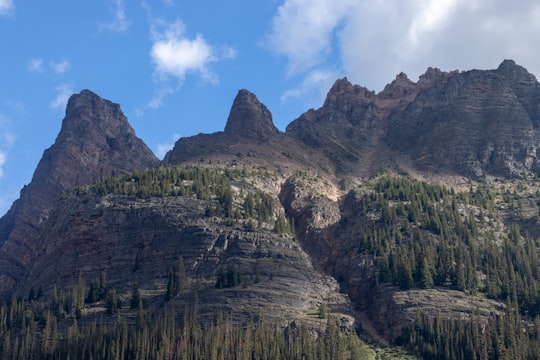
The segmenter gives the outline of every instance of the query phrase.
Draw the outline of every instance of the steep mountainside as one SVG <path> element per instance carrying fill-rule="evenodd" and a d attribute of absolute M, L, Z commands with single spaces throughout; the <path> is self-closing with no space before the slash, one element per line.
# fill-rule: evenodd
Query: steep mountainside
<path fill-rule="evenodd" d="M 321 108 L 307 111 L 281 132 L 273 125 L 271 112 L 249 90 L 238 91 L 223 132 L 180 138 L 161 164 L 134 134 L 118 106 L 88 91 L 72 96 L 57 142 L 45 152 L 32 180 L 8 214 L 0 220 L 0 290 L 16 296 L 9 306 L 0 307 L 0 314 L 25 314 L 9 316 L 14 332 L 0 324 L 0 335 L 7 334 L 8 345 L 28 342 L 12 337 L 31 332 L 28 323 L 43 327 L 42 348 L 49 349 L 48 337 L 58 322 L 67 342 L 77 339 L 79 327 L 92 332 L 98 318 L 103 330 L 111 324 L 119 339 L 156 336 L 150 347 L 166 349 L 185 346 L 173 332 L 163 330 L 164 318 L 222 326 L 224 317 L 246 329 L 263 318 L 280 327 L 291 350 L 302 334 L 315 339 L 340 338 L 335 326 L 350 336 L 354 325 L 365 338 L 385 344 L 401 344 L 421 358 L 536 358 L 540 343 L 540 184 L 538 180 L 540 137 L 540 85 L 532 74 L 508 59 L 496 69 L 446 73 L 430 67 L 415 83 L 402 73 L 378 94 L 341 78 L 334 84 Z M 335 353 L 345 358 L 353 353 L 336 347 Z M 202 328 L 192 325 L 193 335 Z"/>
<path fill-rule="evenodd" d="M 287 126 L 287 134 L 310 146 L 322 148 L 326 155 L 338 166 L 342 173 L 352 172 L 361 175 L 368 175 L 385 167 L 396 170 L 480 178 L 487 175 L 518 177 L 525 177 L 537 172 L 539 164 L 537 153 L 540 136 L 538 125 L 540 121 L 540 85 L 532 74 L 510 60 L 505 60 L 497 69 L 447 73 L 431 68 L 414 84 L 402 73 L 378 95 L 359 86 L 354 86 L 345 79 L 339 80 L 330 91 L 322 108 L 309 111 Z"/>
<path fill-rule="evenodd" d="M 21 279 L 24 267 L 31 263 L 36 253 L 43 245 L 40 240 L 47 220 L 59 197 L 75 187 L 85 184 L 89 184 L 99 179 L 118 175 L 135 170 L 157 166 L 159 162 L 148 147 L 138 138 L 120 109 L 119 105 L 103 99 L 90 91 L 86 90 L 70 98 L 62 124 L 62 128 L 54 144 L 45 151 L 34 173 L 31 183 L 22 189 L 20 198 L 15 202 L 10 210 L 0 221 L 0 293 L 11 290 L 16 281 Z"/>
<path fill-rule="evenodd" d="M 350 314 L 347 300 L 337 293 L 338 285 L 332 278 L 319 274 L 313 267 L 310 259 L 293 236 L 277 201 L 251 184 L 257 180 L 263 189 L 270 180 L 259 182 L 263 172 L 210 170 L 190 167 L 155 170 L 152 183 L 160 179 L 159 189 L 166 183 L 182 188 L 180 193 L 148 193 L 126 190 L 134 195 L 118 194 L 130 177 L 121 178 L 116 184 L 82 190 L 82 194 L 63 200 L 51 218 L 51 224 L 43 240 L 46 246 L 33 264 L 18 292 L 22 295 L 41 287 L 45 293 L 51 293 L 54 288 L 71 288 L 81 276 L 89 283 L 105 272 L 108 286 L 126 297 L 136 285 L 152 306 L 160 306 L 166 297 L 171 270 L 175 269 L 181 256 L 186 277 L 178 294 L 168 303 L 180 309 L 193 301 L 193 293 L 197 292 L 201 317 L 211 320 L 219 310 L 234 317 L 235 321 L 247 321 L 263 310 L 266 319 L 308 319 L 307 313 L 327 303 L 333 303 L 336 309 Z M 243 205 L 249 202 L 253 204 L 249 209 Z M 191 185 L 192 180 L 196 184 L 197 192 Z M 139 183 L 145 180 L 130 178 Z"/>
<path fill-rule="evenodd" d="M 331 175 L 335 172 L 334 166 L 317 148 L 306 146 L 295 141 L 281 132 L 274 126 L 271 113 L 257 98 L 254 94 L 246 90 L 240 90 L 235 98 L 228 117 L 224 131 L 211 134 L 201 134 L 186 138 L 179 139 L 172 150 L 167 153 L 163 161 L 163 165 L 171 165 L 193 163 L 219 166 L 234 165 L 244 165 L 258 167 L 264 167 L 284 173 L 291 173 L 303 168 L 311 168 L 316 169 L 322 173 Z"/>

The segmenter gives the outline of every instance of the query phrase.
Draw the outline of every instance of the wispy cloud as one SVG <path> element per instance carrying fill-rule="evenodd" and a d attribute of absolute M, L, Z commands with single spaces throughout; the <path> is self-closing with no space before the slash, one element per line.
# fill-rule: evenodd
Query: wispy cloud
<path fill-rule="evenodd" d="M 127 30 L 132 22 L 127 18 L 125 11 L 125 5 L 123 0 L 113 0 L 114 12 L 114 18 L 111 22 L 100 25 L 100 29 L 104 30 L 108 30 L 116 32 L 123 32 Z"/>
<path fill-rule="evenodd" d="M 13 134 L 13 133 L 5 131 L 1 136 L 2 144 L 4 148 L 9 148 L 13 145 L 15 141 L 15 137 Z"/>
<path fill-rule="evenodd" d="M 147 107 L 151 109 L 156 109 L 160 108 L 163 104 L 165 97 L 173 93 L 178 90 L 167 85 L 163 85 L 158 89 L 155 92 L 153 97 L 148 103 Z"/>
<path fill-rule="evenodd" d="M 15 10 L 15 6 L 12 0 L 0 0 L 0 16 L 2 15 L 6 15 L 10 14 Z"/>
<path fill-rule="evenodd" d="M 8 175 L 6 177 L 6 165 L 10 156 L 11 149 L 15 143 L 15 135 L 11 132 L 12 122 L 11 118 L 0 112 L 0 189 L 1 187 L 0 196 L 0 218 L 9 209 L 9 205 L 17 198 L 18 192 L 11 189 L 12 186 L 6 184 L 6 180 L 10 180 Z M 5 104 L 7 108 L 19 112 L 19 106 L 15 103 L 9 102 Z"/>
<path fill-rule="evenodd" d="M 66 60 L 64 59 L 58 62 L 52 61 L 50 64 L 50 65 L 54 72 L 58 74 L 62 74 L 66 72 L 70 67 L 70 63 Z"/>
<path fill-rule="evenodd" d="M 3 167 L 7 159 L 7 154 L 5 151 L 1 150 L 0 151 L 0 178 L 4 176 L 4 172 Z"/>
<path fill-rule="evenodd" d="M 52 71 L 57 74 L 62 74 L 66 72 L 71 66 L 68 60 L 64 59 L 57 61 L 52 61 L 48 62 L 48 66 L 46 68 L 44 59 L 40 58 L 34 58 L 29 61 L 27 68 L 28 72 L 45 73 L 47 69 Z"/>
<path fill-rule="evenodd" d="M 70 96 L 74 93 L 74 87 L 72 83 L 66 83 L 56 87 L 56 95 L 54 99 L 50 102 L 50 107 L 53 109 L 64 109 Z"/>
<path fill-rule="evenodd" d="M 321 103 L 332 83 L 336 80 L 339 75 L 337 72 L 324 69 L 315 69 L 305 76 L 300 85 L 295 88 L 287 90 L 281 97 L 281 102 L 296 101 L 300 99 L 306 100 L 306 97 L 314 102 Z M 315 99 L 311 98 L 315 97 Z"/>
<path fill-rule="evenodd" d="M 9 118 L 0 112 L 0 178 L 4 176 L 4 166 L 7 161 L 8 155 L 8 150 L 14 143 L 14 135 L 8 130 L 10 122 Z"/>
<path fill-rule="evenodd" d="M 167 152 L 171 150 L 174 146 L 175 142 L 180 138 L 180 134 L 174 134 L 171 139 L 171 142 L 163 143 L 162 144 L 158 144 L 156 152 L 156 155 L 159 159 L 163 159 Z"/>
<path fill-rule="evenodd" d="M 39 58 L 34 58 L 30 60 L 30 61 L 27 68 L 29 72 L 43 72 L 43 59 Z"/>
<path fill-rule="evenodd" d="M 332 49 L 332 33 L 350 11 L 356 1 L 352 0 L 286 0 L 283 5 L 278 8 L 277 13 L 273 19 L 271 32 L 268 38 L 268 45 L 271 50 L 288 58 L 288 71 L 289 75 L 305 71 L 324 62 L 325 59 Z"/>

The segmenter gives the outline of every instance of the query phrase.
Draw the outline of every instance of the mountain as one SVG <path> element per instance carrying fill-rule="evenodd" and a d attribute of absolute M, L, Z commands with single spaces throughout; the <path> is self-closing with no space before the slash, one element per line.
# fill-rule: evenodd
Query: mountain
<path fill-rule="evenodd" d="M 224 131 L 211 134 L 200 134 L 195 136 L 179 139 L 172 150 L 166 154 L 163 161 L 163 165 L 193 164 L 220 165 L 242 165 L 274 169 L 284 173 L 290 173 L 303 168 L 310 168 L 319 169 L 323 173 L 333 174 L 335 172 L 334 165 L 321 153 L 316 149 L 297 142 L 278 130 L 273 123 L 272 116 L 269 110 L 258 99 L 256 95 L 246 90 L 240 90 L 235 98 L 228 117 Z"/>
<path fill-rule="evenodd" d="M 537 158 L 540 87 L 534 76 L 510 60 L 506 60 L 496 69 L 446 73 L 432 67 L 414 83 L 402 73 L 378 95 L 360 86 L 354 86 L 346 79 L 338 80 L 331 89 L 323 106 L 317 110 L 310 110 L 287 127 L 287 134 L 309 146 L 322 148 L 328 158 L 338 165 L 342 173 L 352 172 L 361 175 L 369 175 L 381 168 L 393 168 L 399 171 L 462 176 L 478 179 L 488 175 L 507 177 L 526 177 L 538 171 L 539 162 Z"/>
<path fill-rule="evenodd" d="M 322 107 L 307 111 L 281 131 L 274 126 L 270 111 L 253 93 L 241 89 L 233 102 L 223 131 L 181 138 L 160 163 L 134 133 L 118 106 L 86 90 L 71 97 L 57 142 L 44 153 L 32 180 L 0 223 L 2 289 L 13 302 L 0 308 L 0 313 L 14 313 L 9 333 L 0 328 L 8 345 L 32 343 L 21 336 L 35 333 L 45 354 L 83 356 L 68 351 L 93 347 L 80 339 L 104 335 L 93 345 L 117 355 L 120 347 L 133 357 L 140 352 L 183 355 L 185 343 L 199 344 L 201 329 L 236 336 L 247 329 L 272 329 L 273 348 L 301 349 L 306 358 L 355 358 L 359 347 L 365 357 L 402 358 L 405 352 L 421 358 L 535 358 L 540 344 L 540 233 L 539 208 L 540 85 L 534 76 L 511 60 L 504 60 L 497 69 L 444 72 L 431 67 L 414 83 L 402 72 L 378 94 L 341 78 L 331 88 Z M 357 332 L 369 343 L 405 347 L 392 355 L 355 338 Z M 67 346 L 52 345 L 55 326 Z M 257 335 L 246 336 L 245 347 Z M 181 331 L 170 324 L 183 324 Z"/>
<path fill-rule="evenodd" d="M 0 219 L 0 244 L 1 248 L 0 267 L 0 293 L 11 291 L 16 282 L 20 281 L 25 267 L 35 259 L 36 252 L 43 246 L 41 239 L 48 219 L 59 197 L 78 186 L 91 183 L 99 179 L 123 174 L 134 170 L 155 167 L 160 163 L 148 147 L 138 138 L 122 112 L 119 105 L 103 99 L 87 89 L 78 94 L 74 95 L 69 99 L 61 130 L 52 146 L 45 151 L 34 173 L 31 183 L 22 189 L 20 197 L 12 206 L 6 215 Z"/>

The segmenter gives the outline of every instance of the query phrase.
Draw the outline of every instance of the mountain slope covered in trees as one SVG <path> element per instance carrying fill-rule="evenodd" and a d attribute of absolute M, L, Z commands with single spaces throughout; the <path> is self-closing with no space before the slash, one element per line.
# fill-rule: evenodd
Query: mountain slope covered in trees
<path fill-rule="evenodd" d="M 418 357 L 428 359 L 536 359 L 540 350 L 540 182 L 537 177 L 540 112 L 540 86 L 535 77 L 509 59 L 496 69 L 446 73 L 430 68 L 415 84 L 402 73 L 378 95 L 345 79 L 337 80 L 321 109 L 307 111 L 281 132 L 274 127 L 270 111 L 250 91 L 239 91 L 223 131 L 180 139 L 160 164 L 133 132 L 117 106 L 88 91 L 72 96 L 57 142 L 45 154 L 28 189 L 42 195 L 36 206 L 24 195 L 0 221 L 1 268 L 3 303 L 0 307 L 0 353 L 6 358 L 92 357 L 97 358 L 274 358 L 359 359 Z"/>

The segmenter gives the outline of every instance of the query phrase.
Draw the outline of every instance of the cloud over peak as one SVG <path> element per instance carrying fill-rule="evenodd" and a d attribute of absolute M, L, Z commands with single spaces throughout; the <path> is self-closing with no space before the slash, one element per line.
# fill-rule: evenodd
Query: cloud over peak
<path fill-rule="evenodd" d="M 190 39 L 185 34 L 185 27 L 180 20 L 165 25 L 165 29 L 161 32 L 153 30 L 153 42 L 150 54 L 152 61 L 155 66 L 156 73 L 161 77 L 173 76 L 182 82 L 188 72 L 192 72 L 197 73 L 205 79 L 210 80 L 212 76 L 208 68 L 209 64 L 216 60 L 213 49 L 205 40 L 201 34 L 197 34 L 194 38 Z"/>
<path fill-rule="evenodd" d="M 288 73 L 292 74 L 304 71 L 323 62 L 331 51 L 332 43 L 332 34 L 354 5 L 355 0 L 286 0 L 283 5 L 278 8 L 277 13 L 273 19 L 271 32 L 268 39 L 270 48 L 277 53 L 289 58 Z"/>
<path fill-rule="evenodd" d="M 540 6 L 536 0 L 527 0 L 511 3 L 505 0 L 419 0 L 406 2 L 399 0 L 374 1 L 332 0 L 285 0 L 274 15 L 271 32 L 268 37 L 268 46 L 276 53 L 285 57 L 288 62 L 288 74 L 307 76 L 316 68 L 340 68 L 352 81 L 379 91 L 400 72 L 405 71 L 413 78 L 423 73 L 428 66 L 435 66 L 448 70 L 485 67 L 486 61 L 492 61 L 494 67 L 504 58 L 513 58 L 536 75 L 540 75 L 540 66 L 536 60 L 540 57 L 540 49 L 536 44 L 540 34 L 539 16 Z"/>
<path fill-rule="evenodd" d="M 72 83 L 66 83 L 56 87 L 56 95 L 53 100 L 49 104 L 51 108 L 56 110 L 60 109 L 64 109 L 66 106 L 70 96 L 74 93 L 74 87 Z"/>
<path fill-rule="evenodd" d="M 229 47 L 216 47 L 207 42 L 201 33 L 191 37 L 186 34 L 185 26 L 180 19 L 173 22 L 167 22 L 160 20 L 155 20 L 152 25 L 151 30 L 152 45 L 150 51 L 150 56 L 154 69 L 154 78 L 161 86 L 148 106 L 153 109 L 161 106 L 164 97 L 178 90 L 188 75 L 192 74 L 207 82 L 214 84 L 218 82 L 218 75 L 211 70 L 211 64 L 223 60 L 236 58 L 236 49 Z"/>

